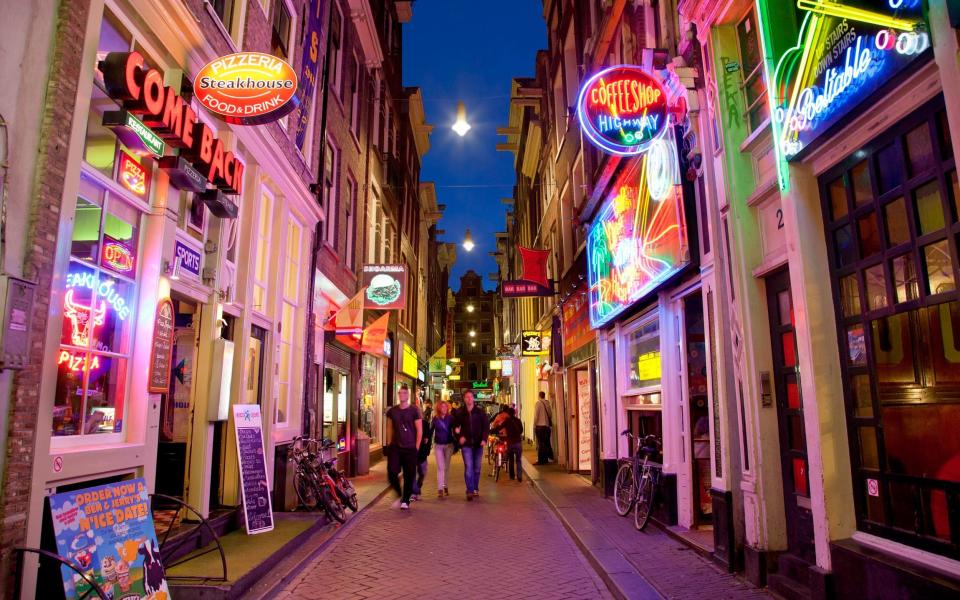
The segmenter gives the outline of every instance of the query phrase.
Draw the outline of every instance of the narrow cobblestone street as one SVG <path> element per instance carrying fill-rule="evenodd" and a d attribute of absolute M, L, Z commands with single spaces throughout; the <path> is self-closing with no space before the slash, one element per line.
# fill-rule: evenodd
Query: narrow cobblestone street
<path fill-rule="evenodd" d="M 424 485 L 424 497 L 406 513 L 391 507 L 395 496 L 390 493 L 357 517 L 350 530 L 335 541 L 277 598 L 284 600 L 317 600 L 404 599 L 505 597 L 513 598 L 588 599 L 611 598 L 609 592 L 566 533 L 561 523 L 527 482 L 517 483 L 502 474 L 500 482 L 495 484 L 485 463 L 479 501 L 467 502 L 463 494 L 463 462 L 457 454 L 451 467 L 450 496 L 441 500 L 436 497 L 436 474 L 433 462 Z"/>
<path fill-rule="evenodd" d="M 603 580 L 571 537 L 551 505 L 561 514 L 604 575 L 626 598 L 693 598 L 754 599 L 771 597 L 721 569 L 652 526 L 644 534 L 634 531 L 631 520 L 616 517 L 609 502 L 580 478 L 554 468 L 542 469 L 526 466 L 538 481 L 535 489 L 527 478 L 521 485 L 502 474 L 499 484 L 493 482 L 485 463 L 479 501 L 467 502 L 463 496 L 462 460 L 456 455 L 451 471 L 451 495 L 441 500 L 436 497 L 435 465 L 431 462 L 423 497 L 408 513 L 392 507 L 394 496 L 392 491 L 360 515 L 277 596 L 282 600 L 337 600 L 425 598 L 481 598 L 489 596 L 540 599 L 613 598 Z M 614 553 L 626 560 L 612 560 Z M 570 508 L 574 499 L 579 509 Z"/>

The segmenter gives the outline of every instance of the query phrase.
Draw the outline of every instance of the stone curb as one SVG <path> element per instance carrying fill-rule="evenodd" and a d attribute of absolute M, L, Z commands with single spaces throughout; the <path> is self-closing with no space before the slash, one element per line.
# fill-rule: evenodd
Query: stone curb
<path fill-rule="evenodd" d="M 661 600 L 665 598 L 651 583 L 633 568 L 629 560 L 618 550 L 603 555 L 590 549 L 586 542 L 585 537 L 564 514 L 553 500 L 541 486 L 539 472 L 524 456 L 522 462 L 525 475 L 539 495 L 556 516 L 589 563 L 604 582 L 611 593 L 619 600 Z M 628 570 L 610 573 L 603 564 L 627 565 Z"/>

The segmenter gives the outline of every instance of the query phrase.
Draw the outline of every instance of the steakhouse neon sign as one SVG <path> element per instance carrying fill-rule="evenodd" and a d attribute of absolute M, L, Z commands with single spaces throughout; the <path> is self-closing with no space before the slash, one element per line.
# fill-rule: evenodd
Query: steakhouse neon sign
<path fill-rule="evenodd" d="M 658 80 L 638 66 L 620 65 L 603 70 L 592 77 L 582 86 L 577 105 L 577 114 L 582 130 L 591 142 L 608 153 L 628 156 L 642 154 L 653 141 L 662 136 L 667 127 L 668 115 L 667 94 Z"/>
<path fill-rule="evenodd" d="M 915 0 L 848 1 L 843 4 L 810 0 L 801 0 L 797 5 L 808 12 L 803 23 L 798 44 L 782 56 L 775 71 L 776 94 L 779 99 L 774 115 L 780 125 L 780 148 L 785 158 L 793 158 L 863 100 L 908 66 L 930 46 L 929 35 L 924 31 L 920 3 Z"/>
<path fill-rule="evenodd" d="M 103 300 L 114 309 L 119 319 L 124 321 L 130 314 L 131 310 L 126 300 L 116 288 L 116 280 L 108 278 L 100 279 L 96 273 L 89 271 L 68 272 L 66 284 L 67 292 L 64 299 L 66 309 L 67 300 L 73 301 L 73 288 L 83 287 L 96 292 L 98 297 L 102 301 L 100 306 L 104 307 Z M 87 312 L 91 309 L 86 307 Z"/>

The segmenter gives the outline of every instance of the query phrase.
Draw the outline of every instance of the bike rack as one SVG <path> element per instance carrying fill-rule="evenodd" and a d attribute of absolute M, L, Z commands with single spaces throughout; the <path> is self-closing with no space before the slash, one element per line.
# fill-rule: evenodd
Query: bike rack
<path fill-rule="evenodd" d="M 29 547 L 15 547 L 14 551 L 16 555 L 16 568 L 14 586 L 14 598 L 21 598 L 22 591 L 21 584 L 24 567 L 24 558 L 25 554 L 30 553 L 39 555 L 41 565 L 45 559 L 55 561 L 69 568 L 82 577 L 85 582 L 92 588 L 82 595 L 78 597 L 78 600 L 84 600 L 94 593 L 102 600 L 111 600 L 97 582 L 86 575 L 76 564 L 60 555 L 53 552 L 41 549 Z"/>
<path fill-rule="evenodd" d="M 227 566 L 224 550 L 220 542 L 219 536 L 210 524 L 210 522 L 191 506 L 178 498 L 162 494 L 150 494 L 152 513 L 155 507 L 152 499 L 160 499 L 178 506 L 177 512 L 164 533 L 159 539 L 161 560 L 165 570 L 184 564 L 214 551 L 219 551 L 222 569 L 221 577 L 189 576 L 177 576 L 166 573 L 166 579 L 171 582 L 175 581 L 186 583 L 227 582 Z M 174 561 L 168 562 L 165 557 L 169 557 L 194 538 L 192 534 L 202 529 L 208 531 L 211 536 L 215 546 L 198 553 L 191 553 Z M 176 517 L 185 509 L 199 520 L 195 526 L 183 535 L 181 539 L 173 540 L 168 544 L 170 534 L 176 521 Z"/>

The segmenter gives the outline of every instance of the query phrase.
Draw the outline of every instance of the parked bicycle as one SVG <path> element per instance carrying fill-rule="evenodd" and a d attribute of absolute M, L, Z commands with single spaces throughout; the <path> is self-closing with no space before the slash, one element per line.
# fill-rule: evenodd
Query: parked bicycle
<path fill-rule="evenodd" d="M 635 450 L 631 458 L 621 460 L 614 486 L 614 502 L 617 513 L 621 516 L 626 516 L 633 508 L 635 529 L 642 531 L 647 525 L 660 483 L 662 472 L 662 465 L 651 461 L 651 457 L 659 452 L 661 444 L 656 436 L 649 435 L 641 439 L 635 436 L 628 430 L 621 433 L 635 443 Z"/>
<path fill-rule="evenodd" d="M 507 440 L 503 437 L 492 435 L 488 444 L 490 447 L 490 451 L 492 463 L 492 475 L 498 483 L 500 474 L 506 464 L 507 446 Z"/>
<path fill-rule="evenodd" d="M 301 504 L 309 510 L 316 510 L 319 506 L 332 519 L 342 523 L 346 520 L 345 506 L 355 513 L 358 509 L 358 502 L 355 488 L 342 471 L 336 468 L 336 459 L 335 455 L 323 460 L 322 455 L 336 446 L 335 442 L 328 440 L 318 440 L 299 436 L 293 440 L 291 459 L 297 464 L 294 476 L 294 486 Z"/>

